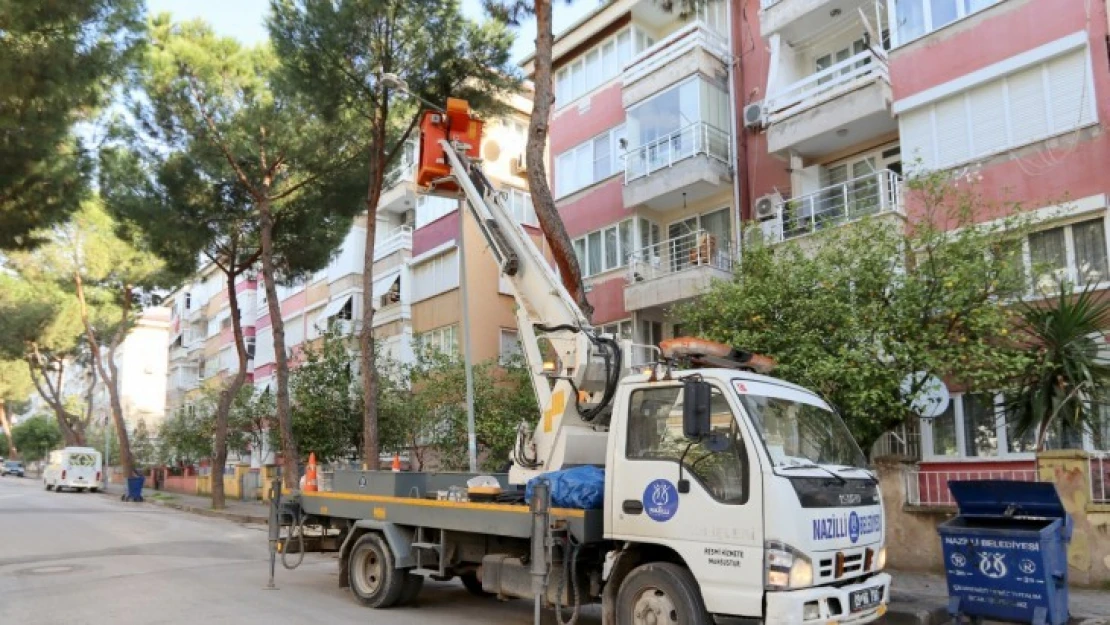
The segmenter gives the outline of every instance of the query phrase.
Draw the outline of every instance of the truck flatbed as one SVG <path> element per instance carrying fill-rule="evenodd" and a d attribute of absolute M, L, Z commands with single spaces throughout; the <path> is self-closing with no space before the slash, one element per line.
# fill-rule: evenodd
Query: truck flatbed
<path fill-rule="evenodd" d="M 441 500 L 427 496 L 427 485 L 464 485 L 470 474 L 427 474 L 415 472 L 400 473 L 351 471 L 336 474 L 334 491 L 300 492 L 294 495 L 304 513 L 315 517 L 355 521 L 370 520 L 402 526 L 427 528 L 526 539 L 531 536 L 532 522 L 529 507 L 523 503 L 511 503 Z M 567 529 L 580 544 L 599 542 L 603 537 L 603 510 L 551 508 L 551 520 L 564 522 Z"/>

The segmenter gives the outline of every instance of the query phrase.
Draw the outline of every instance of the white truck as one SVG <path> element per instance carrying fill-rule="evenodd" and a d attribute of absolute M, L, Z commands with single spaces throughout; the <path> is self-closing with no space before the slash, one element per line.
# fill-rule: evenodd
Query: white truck
<path fill-rule="evenodd" d="M 508 477 L 498 478 L 504 490 L 495 500 L 477 501 L 477 487 L 469 497 L 436 497 L 446 491 L 458 493 L 474 475 L 337 471 L 331 492 L 296 492 L 275 508 L 271 536 L 281 551 L 339 551 L 340 585 L 349 586 L 357 600 L 376 609 L 406 603 L 418 594 L 425 578 L 460 578 L 471 593 L 534 599 L 565 607 L 600 601 L 605 624 L 701 624 L 731 616 L 774 624 L 870 623 L 885 614 L 891 577 L 882 571 L 885 560 L 883 510 L 877 483 L 860 450 L 835 410 L 817 395 L 798 386 L 759 373 L 767 362 L 752 354 L 694 338 L 669 341 L 646 363 L 632 363 L 633 345 L 593 329 L 530 238 L 506 210 L 474 157 L 482 129 L 463 101 L 449 100 L 446 111 L 424 114 L 418 181 L 437 192 L 462 192 L 516 298 L 519 333 L 542 413 L 521 428 Z M 539 475 L 588 464 L 604 469 L 603 505 L 596 509 L 547 508 L 545 485 L 527 506 L 513 491 Z M 277 537 L 277 525 L 292 526 L 285 538 Z"/>

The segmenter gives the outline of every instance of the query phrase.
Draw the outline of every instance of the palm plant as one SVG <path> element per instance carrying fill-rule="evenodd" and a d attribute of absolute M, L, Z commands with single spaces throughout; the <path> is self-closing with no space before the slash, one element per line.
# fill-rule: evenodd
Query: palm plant
<path fill-rule="evenodd" d="M 1061 282 L 1053 301 L 1028 302 L 1021 305 L 1019 313 L 1025 345 L 1029 351 L 1030 363 L 1018 379 L 1017 386 L 1007 400 L 1007 410 L 1014 434 L 1021 438 L 1031 432 L 1035 433 L 1035 451 L 1043 451 L 1051 426 L 1058 425 L 1066 432 L 1095 431 L 1100 418 L 1101 400 L 1110 388 L 1110 363 L 1100 356 L 1099 349 L 1110 315 L 1110 300 L 1088 287 L 1077 292 L 1068 282 Z"/>

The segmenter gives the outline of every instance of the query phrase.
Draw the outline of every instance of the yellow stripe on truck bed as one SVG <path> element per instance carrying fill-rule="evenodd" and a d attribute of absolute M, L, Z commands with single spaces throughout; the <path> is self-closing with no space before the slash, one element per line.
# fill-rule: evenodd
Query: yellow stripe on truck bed
<path fill-rule="evenodd" d="M 406 497 L 399 497 L 379 495 L 366 495 L 330 492 L 300 492 L 302 497 L 399 504 L 432 507 L 510 512 L 524 514 L 528 514 L 531 510 L 526 506 L 489 503 L 443 501 Z M 585 510 L 575 509 L 551 508 L 551 515 L 574 518 L 585 518 Z"/>

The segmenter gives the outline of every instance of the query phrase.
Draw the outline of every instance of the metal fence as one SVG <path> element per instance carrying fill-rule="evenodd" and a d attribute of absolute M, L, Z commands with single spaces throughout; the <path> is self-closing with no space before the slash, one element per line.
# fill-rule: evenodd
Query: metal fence
<path fill-rule="evenodd" d="M 910 460 L 918 460 L 922 459 L 921 450 L 921 440 L 920 421 L 912 419 L 883 434 L 871 447 L 871 458 L 889 457 L 894 456 Z"/>
<path fill-rule="evenodd" d="M 881 170 L 781 202 L 778 208 L 781 224 L 781 240 L 787 240 L 816 232 L 822 229 L 869 216 L 891 212 L 903 213 L 902 194 L 902 178 L 892 170 Z"/>
<path fill-rule="evenodd" d="M 709 266 L 726 271 L 731 271 L 733 263 L 733 256 L 730 243 L 726 238 L 704 230 L 699 230 L 634 251 L 629 257 L 628 276 L 630 283 L 646 281 L 697 267 Z"/>
<path fill-rule="evenodd" d="M 1090 467 L 1091 503 L 1110 504 L 1110 452 L 1099 452 L 1089 458 Z"/>
<path fill-rule="evenodd" d="M 678 162 L 701 155 L 720 161 L 725 164 L 731 166 L 731 143 L 727 132 L 704 122 L 695 122 L 660 138 L 629 151 L 625 157 L 625 184 L 673 165 Z"/>
<path fill-rule="evenodd" d="M 889 82 L 889 77 L 886 60 L 882 55 L 867 49 L 822 70 L 809 75 L 769 95 L 765 105 L 771 122 L 778 121 L 842 94 L 857 88 L 862 83 L 879 79 Z"/>
<path fill-rule="evenodd" d="M 955 502 L 948 487 L 949 480 L 998 480 L 1037 481 L 1037 472 L 1032 469 L 1006 469 L 934 470 L 915 468 L 903 472 L 904 484 L 907 504 L 912 506 L 955 507 Z"/>

